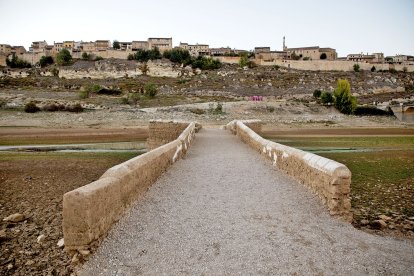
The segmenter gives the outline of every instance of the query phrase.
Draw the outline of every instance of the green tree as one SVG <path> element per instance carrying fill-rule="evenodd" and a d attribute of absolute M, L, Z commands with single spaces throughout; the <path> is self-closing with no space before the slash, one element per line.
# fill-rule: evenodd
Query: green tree
<path fill-rule="evenodd" d="M 113 43 L 113 49 L 120 49 L 120 43 L 116 40 L 114 40 Z"/>
<path fill-rule="evenodd" d="M 334 101 L 332 94 L 333 93 L 327 92 L 322 92 L 321 96 L 320 97 L 322 103 L 325 104 L 333 103 Z"/>
<path fill-rule="evenodd" d="M 11 59 L 7 58 L 6 59 L 6 65 L 12 68 L 31 68 L 31 64 L 23 60 L 18 58 L 15 54 L 12 54 L 12 55 Z"/>
<path fill-rule="evenodd" d="M 42 56 L 39 61 L 39 64 L 42 68 L 50 64 L 53 64 L 53 58 L 50 56 Z"/>
<path fill-rule="evenodd" d="M 191 63 L 191 56 L 188 50 L 178 48 L 167 51 L 166 50 L 163 54 L 163 57 L 168 59 L 172 62 L 187 65 Z"/>
<path fill-rule="evenodd" d="M 359 72 L 360 71 L 360 67 L 359 64 L 355 64 L 353 65 L 353 69 L 355 72 Z"/>
<path fill-rule="evenodd" d="M 155 47 L 155 48 L 148 51 L 148 56 L 150 60 L 152 60 L 161 59 L 162 57 L 162 56 L 160 52 L 158 47 Z"/>
<path fill-rule="evenodd" d="M 59 65 L 69 65 L 72 61 L 72 57 L 70 53 L 67 49 L 62 49 L 57 55 L 56 59 L 56 63 Z"/>
<path fill-rule="evenodd" d="M 355 97 L 351 95 L 351 90 L 350 83 L 346 80 L 339 79 L 338 82 L 337 87 L 334 92 L 334 102 L 335 106 L 341 113 L 348 114 L 352 114 L 355 110 L 357 105 L 357 101 Z"/>
<path fill-rule="evenodd" d="M 145 95 L 146 97 L 150 98 L 154 98 L 158 92 L 158 88 L 156 84 L 152 83 L 146 83 L 144 87 Z"/>
<path fill-rule="evenodd" d="M 248 55 L 247 53 L 241 53 L 240 56 L 239 62 L 239 66 L 243 68 L 247 66 L 248 66 L 249 62 Z"/>
<path fill-rule="evenodd" d="M 221 68 L 222 64 L 219 60 L 211 58 L 212 57 L 198 56 L 192 63 L 192 68 L 198 68 L 204 70 L 212 70 L 216 69 Z"/>

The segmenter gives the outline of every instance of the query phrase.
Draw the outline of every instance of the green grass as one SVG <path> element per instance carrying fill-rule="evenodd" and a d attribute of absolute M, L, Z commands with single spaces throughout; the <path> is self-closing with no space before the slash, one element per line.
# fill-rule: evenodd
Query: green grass
<path fill-rule="evenodd" d="M 354 214 L 354 222 L 357 223 L 363 219 L 367 219 L 371 221 L 377 219 L 380 214 L 409 217 L 414 215 L 414 136 L 394 136 L 390 137 L 372 136 L 365 136 L 363 137 L 271 137 L 274 141 L 294 147 L 305 148 L 310 150 L 324 148 L 356 148 L 373 149 L 373 151 L 365 152 L 329 152 L 319 153 L 317 154 L 336 161 L 346 165 L 352 171 L 351 196 L 351 201 Z"/>
<path fill-rule="evenodd" d="M 107 159 L 119 160 L 121 162 L 128 160 L 139 155 L 135 152 L 114 152 L 92 153 L 83 153 L 75 152 L 77 153 L 57 152 L 34 152 L 29 153 L 25 152 L 19 153 L 20 152 L 12 153 L 8 152 L 6 153 L 0 153 L 0 161 L 10 161 L 27 160 L 31 160 L 35 161 L 41 159 L 45 159 L 50 160 L 67 158 L 68 159 L 80 159 L 94 161 L 94 160 Z"/>

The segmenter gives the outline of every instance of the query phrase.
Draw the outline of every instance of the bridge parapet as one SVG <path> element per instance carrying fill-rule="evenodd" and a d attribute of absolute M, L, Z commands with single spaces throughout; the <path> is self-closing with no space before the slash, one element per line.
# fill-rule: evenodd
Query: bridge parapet
<path fill-rule="evenodd" d="M 328 208 L 331 215 L 339 217 L 347 221 L 352 221 L 350 197 L 351 171 L 344 165 L 335 161 L 307 152 L 271 141 L 263 138 L 248 126 L 249 121 L 238 121 L 237 120 L 229 123 L 225 128 L 240 137 L 240 139 L 270 160 L 274 166 L 283 171 L 311 189 L 317 195 Z M 256 125 L 259 122 L 255 121 Z"/>
<path fill-rule="evenodd" d="M 109 169 L 96 181 L 69 192 L 64 195 L 63 200 L 63 226 L 65 249 L 70 252 L 87 248 L 90 244 L 106 234 L 114 223 L 119 220 L 132 203 L 136 199 L 147 191 L 148 187 L 156 181 L 172 164 L 180 159 L 186 152 L 193 140 L 196 132 L 200 126 L 193 122 L 184 124 L 187 126 L 182 131 L 182 123 L 178 124 L 174 122 L 163 122 L 164 126 L 171 125 L 181 129 L 173 140 L 150 151 L 113 167 Z"/>

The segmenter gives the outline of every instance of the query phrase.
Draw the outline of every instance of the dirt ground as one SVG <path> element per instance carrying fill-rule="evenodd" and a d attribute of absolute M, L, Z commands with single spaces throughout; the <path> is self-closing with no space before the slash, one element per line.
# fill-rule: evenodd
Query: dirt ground
<path fill-rule="evenodd" d="M 132 157 L 131 154 L 84 154 L 74 153 L 70 154 L 46 153 L 11 153 L 0 155 L 0 218 L 2 219 L 14 213 L 24 214 L 26 218 L 23 222 L 15 223 L 2 221 L 0 230 L 3 234 L 0 238 L 0 275 L 69 275 L 73 269 L 70 258 L 63 249 L 58 247 L 57 243 L 63 236 L 62 227 L 62 204 L 63 194 L 98 179 L 107 169 Z M 45 235 L 45 241 L 38 244 L 37 239 L 41 235 Z"/>

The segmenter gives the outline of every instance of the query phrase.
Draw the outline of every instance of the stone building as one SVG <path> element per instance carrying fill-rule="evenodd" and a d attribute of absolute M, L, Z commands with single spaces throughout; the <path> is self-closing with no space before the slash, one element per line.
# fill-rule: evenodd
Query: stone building
<path fill-rule="evenodd" d="M 139 49 L 143 50 L 147 50 L 149 49 L 149 45 L 148 41 L 132 41 L 132 51 L 137 51 Z"/>
<path fill-rule="evenodd" d="M 11 54 L 14 54 L 18 56 L 21 55 L 25 54 L 27 52 L 24 46 L 12 46 L 11 49 Z"/>
<path fill-rule="evenodd" d="M 321 48 L 318 46 L 313 46 L 309 47 L 289 48 L 285 48 L 285 50 L 289 59 L 293 59 L 295 55 L 297 57 L 299 58 L 297 59 L 304 60 L 335 60 L 337 57 L 337 53 L 335 49 L 331 48 Z"/>
<path fill-rule="evenodd" d="M 268 52 L 260 52 L 259 54 L 255 54 L 256 59 L 262 60 L 266 62 L 273 62 L 276 60 L 283 60 L 288 59 L 288 55 L 286 51 L 270 51 Z"/>
<path fill-rule="evenodd" d="M 160 51 L 161 52 L 163 52 L 167 50 L 171 50 L 172 48 L 172 38 L 148 38 L 148 47 L 149 49 L 153 49 L 157 47 Z"/>
<path fill-rule="evenodd" d="M 95 50 L 98 51 L 104 51 L 108 50 L 111 46 L 111 44 L 109 40 L 96 40 L 95 43 Z"/>
<path fill-rule="evenodd" d="M 359 53 L 361 54 L 348 54 L 346 60 L 351 61 L 357 62 L 372 63 L 383 63 L 384 61 L 384 54 L 382 53 L 378 53 L 368 54 Z"/>
<path fill-rule="evenodd" d="M 0 44 L 0 53 L 5 54 L 3 55 L 7 55 L 11 54 L 11 49 L 12 47 L 10 45 L 6 44 Z"/>
<path fill-rule="evenodd" d="M 190 55 L 196 57 L 202 55 L 210 55 L 210 52 L 209 45 L 205 44 L 198 44 L 193 45 L 186 43 L 181 43 L 180 41 L 179 48 L 181 48 L 189 51 Z"/>
<path fill-rule="evenodd" d="M 256 54 L 265 53 L 269 53 L 271 51 L 270 47 L 255 47 L 254 52 Z"/>
<path fill-rule="evenodd" d="M 75 43 L 74 41 L 64 41 L 63 44 L 63 48 L 70 50 L 74 49 Z"/>
<path fill-rule="evenodd" d="M 92 52 L 96 50 L 95 43 L 96 42 L 82 42 L 81 45 L 82 51 L 85 52 Z"/>
<path fill-rule="evenodd" d="M 128 50 L 132 50 L 132 42 L 119 42 L 120 48 L 120 50 L 126 51 Z"/>
<path fill-rule="evenodd" d="M 32 44 L 30 48 L 30 51 L 36 53 L 44 52 L 45 50 L 46 45 L 47 47 L 47 42 L 45 41 L 34 41 L 36 42 L 32 42 Z"/>
<path fill-rule="evenodd" d="M 55 42 L 54 45 L 53 49 L 53 53 L 56 54 L 60 52 L 64 47 L 64 46 L 63 42 Z"/>
<path fill-rule="evenodd" d="M 394 56 L 387 56 L 385 60 L 388 62 L 399 64 L 410 65 L 414 65 L 414 56 L 406 55 L 396 55 Z"/>

